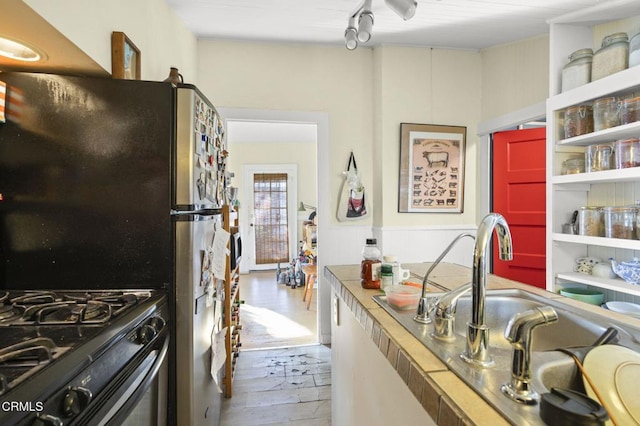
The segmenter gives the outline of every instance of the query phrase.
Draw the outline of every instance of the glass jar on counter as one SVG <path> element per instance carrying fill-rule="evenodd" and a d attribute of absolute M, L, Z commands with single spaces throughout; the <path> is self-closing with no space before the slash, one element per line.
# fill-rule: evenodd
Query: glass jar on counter
<path fill-rule="evenodd" d="M 609 238 L 634 239 L 635 235 L 636 208 L 632 207 L 603 207 L 604 225 L 604 236 Z"/>
<path fill-rule="evenodd" d="M 619 99 L 615 97 L 607 97 L 595 101 L 593 105 L 593 119 L 594 131 L 598 131 L 614 127 L 620 125 L 620 115 L 621 103 Z"/>
<path fill-rule="evenodd" d="M 629 43 L 627 33 L 621 32 L 605 36 L 602 41 L 601 48 L 596 51 L 593 55 L 591 77 L 593 82 L 594 81 L 628 68 L 629 52 Z"/>
<path fill-rule="evenodd" d="M 575 88 L 588 83 L 591 81 L 591 73 L 593 50 L 589 48 L 578 50 L 572 53 L 569 57 L 570 62 L 563 67 L 562 74 L 562 92 Z"/>
<path fill-rule="evenodd" d="M 631 37 L 629 47 L 629 67 L 635 66 L 640 64 L 640 32 Z"/>
<path fill-rule="evenodd" d="M 603 224 L 602 207 L 590 206 L 584 206 L 579 208 L 579 214 L 578 221 L 579 225 L 578 230 L 579 235 L 588 236 L 603 236 L 604 234 Z"/>
<path fill-rule="evenodd" d="M 564 126 L 565 138 L 569 138 L 593 132 L 594 127 L 593 118 L 593 111 L 591 106 L 587 105 L 580 105 L 578 106 L 573 106 L 566 109 L 564 115 Z"/>
<path fill-rule="evenodd" d="M 614 145 L 615 167 L 618 169 L 634 167 L 640 166 L 640 139 L 636 138 L 631 138 L 629 139 L 617 140 Z"/>
<path fill-rule="evenodd" d="M 572 174 L 576 174 L 585 172 L 585 159 L 581 158 L 571 158 L 563 161 L 562 165 L 561 174 L 563 175 Z"/>
<path fill-rule="evenodd" d="M 635 97 L 622 100 L 621 111 L 621 124 L 627 124 L 635 122 L 640 120 L 640 97 Z"/>
<path fill-rule="evenodd" d="M 595 144 L 587 147 L 585 151 L 585 168 L 586 172 L 594 172 L 606 170 L 610 170 L 613 157 L 613 146 L 610 144 Z"/>

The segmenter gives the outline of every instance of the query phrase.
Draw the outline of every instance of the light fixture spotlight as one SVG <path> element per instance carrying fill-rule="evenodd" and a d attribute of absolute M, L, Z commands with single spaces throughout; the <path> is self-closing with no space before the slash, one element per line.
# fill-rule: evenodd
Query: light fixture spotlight
<path fill-rule="evenodd" d="M 374 21 L 373 12 L 366 10 L 360 14 L 358 25 L 358 29 L 357 36 L 359 41 L 363 43 L 370 41 Z"/>
<path fill-rule="evenodd" d="M 390 8 L 399 16 L 404 20 L 411 19 L 415 14 L 417 6 L 417 1 L 413 0 L 385 0 L 386 5 Z"/>
<path fill-rule="evenodd" d="M 357 38 L 357 31 L 355 27 L 351 26 L 349 26 L 345 31 L 345 45 L 348 50 L 353 50 L 357 48 L 358 41 Z"/>
<path fill-rule="evenodd" d="M 348 26 L 345 31 L 345 45 L 348 50 L 354 50 L 358 47 L 358 42 L 365 43 L 371 39 L 372 33 L 372 29 L 374 22 L 374 16 L 371 10 L 372 4 L 372 0 L 362 0 L 359 5 L 349 17 Z M 402 18 L 405 20 L 411 19 L 415 14 L 417 6 L 417 0 L 385 0 L 386 5 Z M 359 26 L 356 31 L 356 21 Z"/>

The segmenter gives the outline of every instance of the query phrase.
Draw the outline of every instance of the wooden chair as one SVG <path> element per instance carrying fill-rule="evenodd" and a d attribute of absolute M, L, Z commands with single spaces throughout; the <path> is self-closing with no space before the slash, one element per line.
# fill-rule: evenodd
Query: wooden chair
<path fill-rule="evenodd" d="M 315 281 L 317 278 L 317 265 L 303 265 L 302 269 L 305 275 L 305 288 L 304 288 L 302 300 L 307 302 L 307 310 L 309 309 L 312 297 L 313 290 Z M 308 294 L 308 300 L 306 299 Z"/>

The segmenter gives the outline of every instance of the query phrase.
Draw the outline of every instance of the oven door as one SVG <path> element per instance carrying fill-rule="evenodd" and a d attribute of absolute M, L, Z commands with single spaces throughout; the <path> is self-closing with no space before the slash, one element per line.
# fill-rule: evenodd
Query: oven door
<path fill-rule="evenodd" d="M 90 416 L 94 419 L 101 419 L 98 425 L 160 425 L 167 424 L 167 391 L 169 334 L 165 332 L 163 338 L 157 339 L 152 348 L 143 352 L 125 368 L 111 384 L 104 401 L 100 403 L 100 412 Z"/>

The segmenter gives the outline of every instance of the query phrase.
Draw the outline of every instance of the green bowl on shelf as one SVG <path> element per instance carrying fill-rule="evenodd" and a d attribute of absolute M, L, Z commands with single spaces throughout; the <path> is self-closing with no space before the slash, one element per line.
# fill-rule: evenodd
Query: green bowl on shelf
<path fill-rule="evenodd" d="M 560 290 L 560 294 L 567 297 L 587 303 L 594 305 L 601 305 L 604 301 L 604 293 L 600 291 L 576 287 L 569 288 L 564 288 Z"/>

